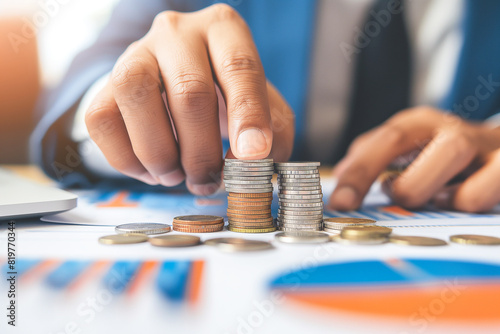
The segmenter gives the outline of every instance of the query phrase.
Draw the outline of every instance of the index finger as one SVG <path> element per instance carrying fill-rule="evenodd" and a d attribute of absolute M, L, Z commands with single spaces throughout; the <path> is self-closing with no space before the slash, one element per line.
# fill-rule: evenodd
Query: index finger
<path fill-rule="evenodd" d="M 258 159 L 267 157 L 270 153 L 273 139 L 273 133 L 271 129 L 271 118 L 264 71 L 258 52 L 255 46 L 249 29 L 237 12 L 229 6 L 220 4 L 211 7 L 207 10 L 215 11 L 214 15 L 207 15 L 208 19 L 200 23 L 204 26 L 205 37 L 212 65 L 214 69 L 214 73 L 226 101 L 228 117 L 228 132 L 232 151 L 237 158 L 244 159 Z"/>

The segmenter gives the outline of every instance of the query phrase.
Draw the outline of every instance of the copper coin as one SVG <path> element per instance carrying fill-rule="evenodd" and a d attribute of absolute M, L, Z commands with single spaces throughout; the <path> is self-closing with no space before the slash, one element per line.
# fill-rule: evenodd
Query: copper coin
<path fill-rule="evenodd" d="M 230 227 L 241 228 L 258 228 L 273 227 L 274 225 L 275 224 L 269 223 L 251 223 L 247 224 L 239 223 L 230 223 L 229 225 Z"/>
<path fill-rule="evenodd" d="M 234 202 L 230 201 L 229 200 L 228 205 L 235 206 L 240 206 L 244 207 L 253 206 L 251 207 L 256 206 L 271 205 L 272 203 L 271 201 L 267 202 Z"/>
<path fill-rule="evenodd" d="M 218 224 L 220 225 L 207 225 L 203 227 L 205 228 L 199 228 L 198 226 L 194 227 L 192 226 L 187 228 L 183 227 L 178 227 L 174 225 L 173 228 L 174 231 L 189 233 L 206 233 L 215 232 L 223 230 L 223 224 Z"/>
<path fill-rule="evenodd" d="M 229 215 L 227 215 L 229 219 L 240 219 L 251 218 L 255 219 L 272 218 L 272 215 L 270 214 L 259 214 L 248 216 L 250 215 L 227 214 Z"/>
<path fill-rule="evenodd" d="M 224 222 L 221 223 L 213 224 L 198 225 L 200 224 L 193 225 L 189 224 L 185 224 L 173 223 L 172 227 L 183 228 L 201 229 L 212 228 L 216 228 L 220 226 L 224 226 Z"/>

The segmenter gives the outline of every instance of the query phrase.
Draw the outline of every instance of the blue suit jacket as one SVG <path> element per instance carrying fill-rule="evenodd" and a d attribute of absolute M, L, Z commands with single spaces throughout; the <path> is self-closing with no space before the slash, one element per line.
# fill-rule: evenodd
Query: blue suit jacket
<path fill-rule="evenodd" d="M 71 141 L 69 134 L 72 124 L 74 111 L 84 93 L 98 78 L 111 70 L 115 62 L 129 44 L 143 36 L 149 29 L 156 14 L 165 10 L 188 11 L 197 10 L 217 2 L 227 2 L 239 11 L 250 27 L 268 78 L 280 91 L 296 113 L 297 141 L 302 137 L 309 75 L 310 55 L 315 25 L 316 0 L 231 0 L 227 1 L 195 0 L 124 0 L 119 3 L 107 25 L 94 45 L 77 56 L 60 86 L 40 103 L 44 114 L 32 136 L 31 149 L 33 159 L 51 176 L 69 185 L 95 179 L 83 166 L 77 154 L 76 144 Z M 467 119 L 480 120 L 497 113 L 500 107 L 500 1 L 490 0 L 467 0 L 463 25 L 465 39 L 452 89 L 439 107 L 452 111 Z"/>

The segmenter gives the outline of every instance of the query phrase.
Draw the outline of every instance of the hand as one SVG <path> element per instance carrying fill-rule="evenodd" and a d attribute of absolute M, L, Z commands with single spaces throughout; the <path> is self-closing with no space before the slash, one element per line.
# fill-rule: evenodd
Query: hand
<path fill-rule="evenodd" d="M 431 201 L 438 207 L 470 212 L 487 211 L 500 202 L 500 128 L 494 129 L 483 124 L 468 122 L 456 116 L 428 107 L 419 107 L 400 112 L 380 126 L 358 137 L 351 146 L 346 156 L 336 167 L 334 172 L 338 179 L 338 185 L 330 199 L 330 207 L 341 210 L 352 210 L 360 206 L 363 198 L 380 173 L 397 157 L 418 150 L 419 154 L 401 175 L 385 186 L 386 191 L 393 201 L 408 208 L 418 208 Z M 447 183 L 462 173 L 466 176 L 465 181 L 451 185 Z"/>
<path fill-rule="evenodd" d="M 200 11 L 191 13 L 165 12 L 158 14 L 149 32 L 140 40 L 133 43 L 117 61 L 108 84 L 97 96 L 86 114 L 86 123 L 91 137 L 97 144 L 113 167 L 124 174 L 151 184 L 174 186 L 185 180 L 191 192 L 202 195 L 210 194 L 219 187 L 222 164 L 222 151 L 221 136 L 229 136 L 231 151 L 228 156 L 243 159 L 260 159 L 270 156 L 279 161 L 287 160 L 292 151 L 294 131 L 293 114 L 288 105 L 272 85 L 267 83 L 260 59 L 249 29 L 241 17 L 229 5 L 217 4 Z M 216 85 L 220 88 L 222 98 L 218 101 Z"/>

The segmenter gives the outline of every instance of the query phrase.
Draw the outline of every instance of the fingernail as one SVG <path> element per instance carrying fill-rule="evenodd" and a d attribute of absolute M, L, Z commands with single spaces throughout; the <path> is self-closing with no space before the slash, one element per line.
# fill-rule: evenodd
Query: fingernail
<path fill-rule="evenodd" d="M 184 172 L 180 169 L 176 169 L 175 171 L 158 176 L 158 179 L 160 183 L 164 186 L 169 187 L 175 186 L 179 184 L 184 180 L 185 176 Z"/>
<path fill-rule="evenodd" d="M 146 172 L 138 177 L 139 180 L 147 184 L 152 185 L 158 185 L 159 183 L 150 173 Z"/>
<path fill-rule="evenodd" d="M 238 158 L 244 158 L 256 156 L 265 154 L 267 156 L 268 147 L 265 135 L 261 130 L 255 128 L 251 128 L 245 130 L 239 134 L 236 145 L 237 145 Z"/>
<path fill-rule="evenodd" d="M 330 201 L 331 205 L 335 208 L 341 210 L 353 210 L 356 206 L 358 201 L 358 197 L 357 193 L 355 189 L 349 186 L 344 186 L 335 190 Z"/>
<path fill-rule="evenodd" d="M 196 194 L 194 195 L 205 196 L 210 195 L 214 193 L 219 189 L 220 185 L 216 183 L 198 184 L 192 184 L 188 182 L 187 186 L 191 193 Z"/>

